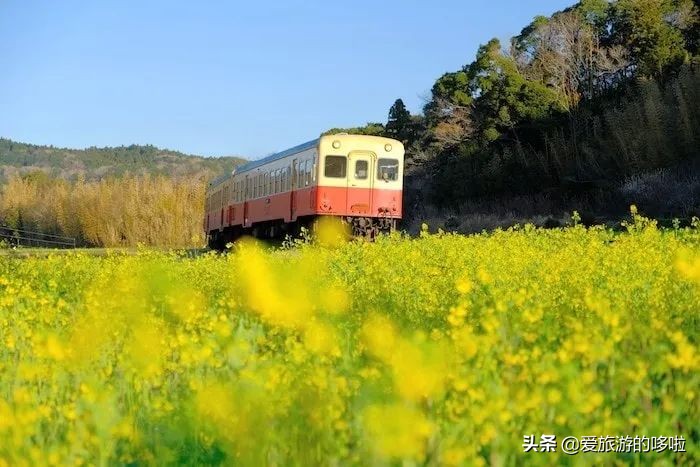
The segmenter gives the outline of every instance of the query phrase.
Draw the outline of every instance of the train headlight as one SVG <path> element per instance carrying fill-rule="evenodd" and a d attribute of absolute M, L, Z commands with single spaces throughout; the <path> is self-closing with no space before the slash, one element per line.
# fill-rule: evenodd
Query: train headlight
<path fill-rule="evenodd" d="M 392 145 L 390 144 L 385 144 L 384 148 L 386 152 L 388 152 L 392 151 Z"/>
<path fill-rule="evenodd" d="M 339 149 L 341 146 L 341 142 L 339 140 L 335 140 L 334 142 L 333 140 L 332 147 L 335 149 Z"/>

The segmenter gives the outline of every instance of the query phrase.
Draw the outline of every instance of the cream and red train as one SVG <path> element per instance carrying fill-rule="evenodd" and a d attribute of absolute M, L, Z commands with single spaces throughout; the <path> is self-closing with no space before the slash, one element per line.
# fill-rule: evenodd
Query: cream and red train
<path fill-rule="evenodd" d="M 309 226 L 317 216 L 336 216 L 351 225 L 354 234 L 371 237 L 382 231 L 392 230 L 402 215 L 402 200 L 404 149 L 402 143 L 392 139 L 372 136 L 340 134 L 326 136 L 259 160 L 250 162 L 236 168 L 232 174 L 223 176 L 210 183 L 207 191 L 204 225 L 210 247 L 221 249 L 228 242 L 233 241 L 242 235 L 250 235 L 261 238 L 274 237 L 297 232 L 301 226 Z"/>

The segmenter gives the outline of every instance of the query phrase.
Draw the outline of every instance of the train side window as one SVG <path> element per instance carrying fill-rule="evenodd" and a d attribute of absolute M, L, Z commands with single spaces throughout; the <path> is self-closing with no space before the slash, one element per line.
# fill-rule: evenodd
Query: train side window
<path fill-rule="evenodd" d="M 310 161 L 311 173 L 311 183 L 314 183 L 316 180 L 316 176 L 317 168 L 316 164 L 315 157 Z"/>
<path fill-rule="evenodd" d="M 262 197 L 263 195 L 263 175 L 262 173 L 258 175 L 258 197 Z"/>
<path fill-rule="evenodd" d="M 364 160 L 357 160 L 355 163 L 355 179 L 364 180 L 368 178 L 368 162 Z"/>
<path fill-rule="evenodd" d="M 274 172 L 274 192 L 275 194 L 279 192 L 279 172 L 280 171 L 276 170 Z"/>
<path fill-rule="evenodd" d="M 399 168 L 397 159 L 383 158 L 379 158 L 377 168 L 377 179 L 387 181 L 394 181 L 398 180 L 398 176 Z"/>
<path fill-rule="evenodd" d="M 324 173 L 325 177 L 334 178 L 346 178 L 346 170 L 347 162 L 345 156 L 325 156 L 325 162 Z"/>

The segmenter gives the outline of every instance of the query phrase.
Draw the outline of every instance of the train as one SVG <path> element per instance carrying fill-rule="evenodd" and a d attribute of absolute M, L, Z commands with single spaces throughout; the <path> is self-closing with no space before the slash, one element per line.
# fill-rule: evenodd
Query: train
<path fill-rule="evenodd" d="M 402 204 L 404 161 L 404 145 L 398 140 L 376 136 L 344 134 L 327 135 L 264 158 L 246 163 L 209 183 L 206 193 L 204 226 L 209 248 L 221 250 L 244 235 L 260 238 L 279 238 L 300 233 L 302 227 L 310 228 L 321 215 L 337 217 L 348 225 L 354 235 L 371 239 L 380 233 L 394 230 L 402 216 Z"/>

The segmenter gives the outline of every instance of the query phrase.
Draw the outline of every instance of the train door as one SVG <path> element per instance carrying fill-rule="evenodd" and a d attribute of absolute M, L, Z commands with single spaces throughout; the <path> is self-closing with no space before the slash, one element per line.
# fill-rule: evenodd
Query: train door
<path fill-rule="evenodd" d="M 374 185 L 374 178 L 372 175 L 375 169 L 376 157 L 373 153 L 360 151 L 354 151 L 349 154 L 348 161 L 347 188 L 347 212 L 353 215 L 364 216 L 371 215 L 372 193 L 372 189 Z"/>
<path fill-rule="evenodd" d="M 244 181 L 243 202 L 244 200 L 243 207 L 243 227 L 250 227 L 249 218 L 249 194 L 250 184 L 249 177 L 247 174 Z"/>
<path fill-rule="evenodd" d="M 297 201 L 297 194 L 296 192 L 298 188 L 298 160 L 294 158 L 292 162 L 291 175 L 291 184 L 290 207 L 290 216 L 292 221 L 296 219 Z"/>

